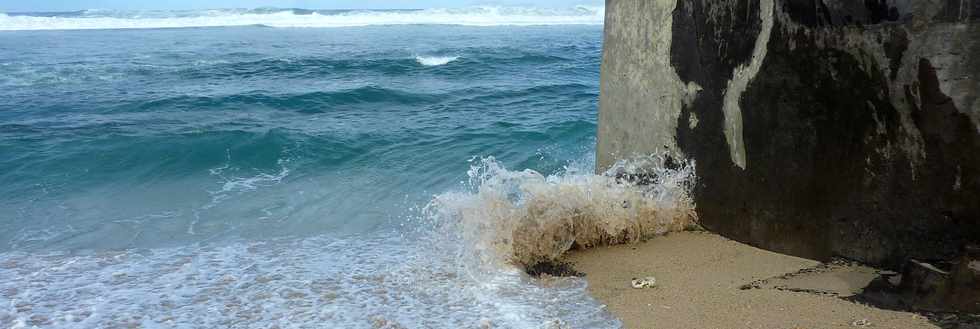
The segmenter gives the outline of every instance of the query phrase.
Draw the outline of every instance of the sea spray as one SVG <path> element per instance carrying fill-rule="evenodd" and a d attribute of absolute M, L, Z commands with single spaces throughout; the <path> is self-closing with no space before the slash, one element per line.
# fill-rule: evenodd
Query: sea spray
<path fill-rule="evenodd" d="M 475 160 L 468 174 L 467 191 L 438 194 L 425 208 L 423 213 L 441 225 L 441 231 L 462 241 L 457 258 L 471 273 L 487 273 L 503 266 L 514 265 L 526 268 L 545 262 L 555 261 L 572 248 L 586 248 L 594 246 L 635 242 L 643 238 L 688 229 L 697 223 L 690 191 L 695 181 L 695 164 L 690 160 L 672 166 L 665 156 L 652 155 L 619 162 L 601 175 L 568 170 L 563 173 L 546 176 L 533 170 L 513 171 L 507 169 L 492 157 Z M 645 177 L 641 181 L 630 177 Z"/>

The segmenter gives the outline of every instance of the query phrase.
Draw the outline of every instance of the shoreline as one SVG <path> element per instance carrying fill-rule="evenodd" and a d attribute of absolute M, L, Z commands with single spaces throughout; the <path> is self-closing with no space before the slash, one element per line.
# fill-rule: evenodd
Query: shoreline
<path fill-rule="evenodd" d="M 878 276 L 875 269 L 858 266 L 838 266 L 828 271 L 811 271 L 815 268 L 829 268 L 825 263 L 766 251 L 707 232 L 678 232 L 639 243 L 572 251 L 563 258 L 585 275 L 591 295 L 606 306 L 609 312 L 622 320 L 624 328 L 941 328 L 924 316 L 907 312 L 887 310 L 843 299 L 856 294 L 874 278 Z M 656 276 L 657 286 L 653 288 L 635 289 L 630 286 L 631 278 Z"/>

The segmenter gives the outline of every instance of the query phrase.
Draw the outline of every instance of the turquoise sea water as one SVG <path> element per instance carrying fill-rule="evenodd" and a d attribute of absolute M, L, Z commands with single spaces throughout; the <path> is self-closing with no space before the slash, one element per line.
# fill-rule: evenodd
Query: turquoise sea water
<path fill-rule="evenodd" d="M 0 42 L 0 121 L 0 197 L 5 212 L 0 221 L 0 250 L 29 250 L 59 248 L 114 248 L 170 246 L 234 236 L 262 238 L 286 235 L 357 234 L 392 228 L 409 207 L 460 184 L 473 157 L 493 156 L 510 167 L 552 172 L 591 151 L 595 133 L 600 27 L 518 27 L 388 26 L 321 29 L 279 29 L 256 27 L 189 29 L 3 32 Z M 441 58 L 447 63 L 438 65 L 420 63 Z"/>
<path fill-rule="evenodd" d="M 251 11 L 121 13 L 92 11 L 54 14 L 0 14 L 0 66 L 0 327 L 101 328 L 478 328 L 619 327 L 619 323 L 585 293 L 583 279 L 531 279 L 515 267 L 471 266 L 468 240 L 432 212 L 432 199 L 477 190 L 472 173 L 498 166 L 556 176 L 590 172 L 596 122 L 601 39 L 600 10 L 581 8 L 544 12 L 527 9 L 487 8 L 466 11 L 347 12 Z M 399 25 L 398 15 L 421 16 L 434 21 L 425 25 Z"/>

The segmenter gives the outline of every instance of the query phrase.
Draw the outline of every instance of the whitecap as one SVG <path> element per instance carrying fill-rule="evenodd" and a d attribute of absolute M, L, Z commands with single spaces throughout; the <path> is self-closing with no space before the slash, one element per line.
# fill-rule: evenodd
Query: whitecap
<path fill-rule="evenodd" d="M 447 64 L 454 61 L 458 60 L 460 58 L 457 56 L 416 56 L 416 61 L 420 64 L 424 66 L 439 66 Z"/>

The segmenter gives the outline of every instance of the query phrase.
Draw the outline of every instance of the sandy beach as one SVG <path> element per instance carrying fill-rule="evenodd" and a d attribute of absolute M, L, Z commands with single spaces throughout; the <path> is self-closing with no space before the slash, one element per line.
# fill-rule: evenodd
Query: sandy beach
<path fill-rule="evenodd" d="M 565 259 L 586 275 L 591 294 L 607 306 L 610 312 L 622 319 L 626 328 L 925 328 L 939 328 L 920 315 L 881 309 L 841 299 L 858 291 L 872 278 L 877 276 L 874 269 L 859 267 L 842 268 L 813 275 L 792 275 L 823 265 L 815 261 L 765 251 L 706 232 L 682 232 L 652 239 L 642 243 L 591 249 L 572 252 Z M 654 276 L 658 283 L 655 288 L 636 289 L 631 286 L 631 278 Z"/>

